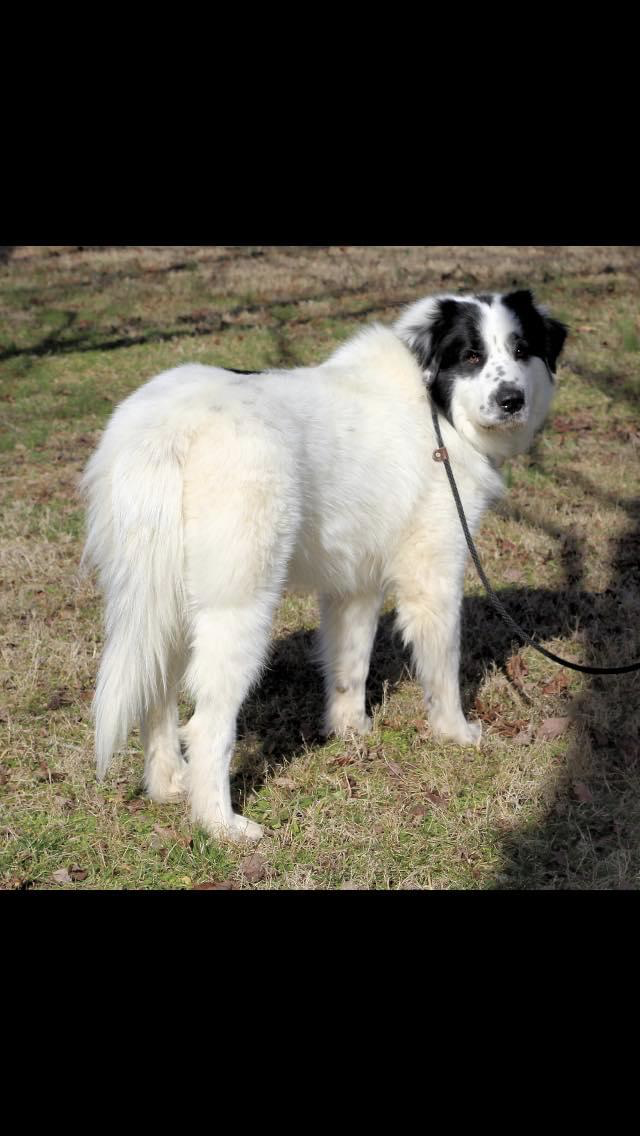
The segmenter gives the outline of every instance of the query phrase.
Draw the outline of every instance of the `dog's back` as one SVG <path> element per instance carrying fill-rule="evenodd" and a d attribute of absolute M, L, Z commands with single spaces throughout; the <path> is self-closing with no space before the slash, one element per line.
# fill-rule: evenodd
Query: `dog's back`
<path fill-rule="evenodd" d="M 117 408 L 83 477 L 89 521 L 84 561 L 98 570 L 106 604 L 106 641 L 94 703 L 98 768 L 102 774 L 133 723 L 167 685 L 170 647 L 188 636 L 189 608 L 193 596 L 224 604 L 245 602 L 261 587 L 278 594 L 287 576 L 295 587 L 355 589 L 360 580 L 382 572 L 385 550 L 410 512 L 418 491 L 421 466 L 414 451 L 422 445 L 415 404 L 425 398 L 419 370 L 407 348 L 389 330 L 375 326 L 343 347 L 322 367 L 240 376 L 217 368 L 191 364 L 163 373 L 143 385 Z"/>

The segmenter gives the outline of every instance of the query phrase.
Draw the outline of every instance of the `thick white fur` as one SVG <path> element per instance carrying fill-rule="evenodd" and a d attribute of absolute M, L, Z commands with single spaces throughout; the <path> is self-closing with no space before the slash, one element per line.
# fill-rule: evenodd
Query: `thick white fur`
<path fill-rule="evenodd" d="M 458 686 L 459 626 L 466 547 L 444 470 L 431 459 L 436 446 L 425 377 L 405 341 L 418 313 L 428 322 L 433 299 L 412 306 L 392 330 L 375 324 L 354 337 L 320 366 L 246 377 L 193 363 L 151 379 L 117 408 L 83 478 L 88 503 L 86 562 L 97 567 L 106 602 L 106 639 L 94 704 L 98 776 L 102 776 L 134 723 L 140 721 L 145 753 L 145 784 L 151 798 L 165 801 L 186 788 L 191 798 L 193 818 L 213 833 L 236 839 L 260 837 L 260 826 L 232 812 L 228 777 L 239 707 L 266 660 L 273 614 L 285 585 L 320 593 L 327 732 L 366 731 L 365 684 L 380 605 L 387 589 L 395 591 L 400 628 L 414 655 L 435 735 L 466 745 L 479 743 L 480 724 L 465 721 Z M 471 528 L 503 487 L 494 460 L 527 448 L 547 409 L 551 388 L 543 363 L 533 358 L 525 369 L 532 411 L 520 427 L 502 431 L 481 425 L 484 387 L 456 392 L 453 427 L 442 418 L 441 427 Z M 195 713 L 184 730 L 189 763 L 181 758 L 175 693 L 182 680 L 195 701 Z M 500 328 L 491 328 L 497 355 L 505 355 Z"/>

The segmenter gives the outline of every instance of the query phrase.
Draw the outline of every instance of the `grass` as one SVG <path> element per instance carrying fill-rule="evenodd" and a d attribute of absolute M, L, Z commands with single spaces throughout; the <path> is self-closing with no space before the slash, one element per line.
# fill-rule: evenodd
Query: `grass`
<path fill-rule="evenodd" d="M 494 616 L 471 569 L 466 573 L 462 681 L 465 706 L 484 721 L 484 741 L 479 753 L 433 742 L 407 658 L 393 633 L 393 596 L 383 612 L 367 687 L 375 728 L 366 739 L 320 741 L 321 683 L 312 660 L 316 599 L 285 596 L 278 614 L 269 669 L 242 709 L 232 791 L 238 807 L 268 828 L 252 862 L 249 851 L 211 840 L 190 824 L 186 804 L 155 806 L 141 796 L 142 755 L 136 730 L 105 784 L 95 782 L 89 709 L 102 642 L 101 605 L 93 583 L 77 576 L 84 528 L 76 481 L 113 406 L 151 374 L 191 359 L 245 368 L 317 362 L 364 321 L 391 319 L 403 303 L 429 292 L 530 286 L 572 329 L 560 370 L 558 399 L 534 451 L 507 466 L 508 496 L 484 522 L 478 543 L 487 571 L 515 617 L 565 657 L 614 663 L 640 657 L 640 481 L 638 249 L 623 247 L 213 247 L 17 247 L 0 268 L 0 575 L 2 586 L 0 705 L 0 880 L 5 888 L 180 889 L 206 884 L 243 889 L 637 889 L 640 881 L 640 718 L 637 675 L 595 678 L 560 670 L 528 648 L 521 650 Z M 560 719 L 550 737 L 540 726 Z"/>

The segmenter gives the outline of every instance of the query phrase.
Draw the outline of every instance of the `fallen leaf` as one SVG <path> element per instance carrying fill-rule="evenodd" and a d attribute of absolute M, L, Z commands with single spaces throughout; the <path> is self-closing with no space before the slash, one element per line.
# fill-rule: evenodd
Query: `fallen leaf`
<path fill-rule="evenodd" d="M 593 803 L 593 795 L 590 789 L 584 782 L 578 781 L 573 781 L 573 788 L 576 798 L 582 803 Z"/>
<path fill-rule="evenodd" d="M 75 806 L 75 801 L 70 798 L 58 795 L 54 796 L 54 802 L 59 808 L 67 810 L 72 810 Z"/>
<path fill-rule="evenodd" d="M 507 539 L 503 538 L 498 538 L 496 542 L 498 549 L 503 552 L 511 552 L 511 553 L 519 551 L 518 546 L 513 542 Z"/>
<path fill-rule="evenodd" d="M 51 879 L 55 882 L 59 884 L 66 884 L 72 882 L 72 878 L 66 868 L 64 868 L 52 873 Z"/>
<path fill-rule="evenodd" d="M 10 774 L 8 770 L 4 766 L 0 766 L 0 785 L 6 785 L 10 778 Z"/>
<path fill-rule="evenodd" d="M 502 719 L 498 719 L 494 726 L 494 731 L 504 737 L 513 738 L 519 734 L 527 725 L 526 720 L 517 720 L 513 722 L 508 722 Z"/>
<path fill-rule="evenodd" d="M 570 723 L 570 717 L 557 717 L 547 719 L 542 723 L 537 732 L 536 739 L 552 740 L 560 736 L 565 733 Z"/>
<path fill-rule="evenodd" d="M 328 765 L 343 766 L 355 763 L 356 759 L 354 755 L 339 755 L 328 760 Z"/>
<path fill-rule="evenodd" d="M 425 791 L 425 796 L 433 805 L 440 806 L 446 804 L 449 798 L 447 794 L 441 794 L 434 790 L 432 791 Z"/>
<path fill-rule="evenodd" d="M 268 864 L 266 858 L 258 853 L 253 853 L 242 860 L 239 866 L 239 870 L 248 882 L 253 883 L 258 882 L 266 877 L 268 870 Z"/>
<path fill-rule="evenodd" d="M 146 802 L 140 799 L 132 799 L 132 800 L 125 802 L 125 806 L 129 812 L 135 813 L 145 808 Z"/>
<path fill-rule="evenodd" d="M 411 823 L 415 826 L 420 825 L 430 810 L 424 805 L 419 804 L 412 807 L 409 812 L 409 815 L 411 819 Z"/>
<path fill-rule="evenodd" d="M 522 657 L 519 653 L 507 659 L 506 669 L 509 676 L 516 686 L 522 687 L 522 679 L 528 675 L 528 666 Z"/>
<path fill-rule="evenodd" d="M 87 878 L 89 872 L 77 865 L 71 866 L 68 869 L 70 877 L 73 882 L 80 882 Z"/>
<path fill-rule="evenodd" d="M 565 670 L 560 670 L 555 677 L 545 684 L 542 688 L 542 693 L 547 694 L 555 694 L 567 688 L 570 684 L 570 680 L 569 676 Z"/>
<path fill-rule="evenodd" d="M 51 710 L 55 710 L 65 705 L 69 705 L 71 701 L 70 695 L 63 690 L 56 690 L 47 703 L 47 709 Z"/>
<path fill-rule="evenodd" d="M 499 712 L 493 708 L 486 706 L 478 696 L 474 704 L 474 708 L 478 718 L 486 724 L 492 727 L 493 731 L 504 737 L 515 737 L 528 723 L 524 720 L 518 720 L 511 722 L 504 720 Z M 507 670 L 509 666 L 514 660 L 509 660 Z"/>
<path fill-rule="evenodd" d="M 390 773 L 393 776 L 399 777 L 403 775 L 403 770 L 401 766 L 397 763 L 393 761 L 387 761 L 386 763 Z"/>
<path fill-rule="evenodd" d="M 480 719 L 487 724 L 492 724 L 498 717 L 498 712 L 494 709 L 488 706 L 477 696 L 474 703 L 474 708 L 479 719 Z"/>
<path fill-rule="evenodd" d="M 557 417 L 553 419 L 552 425 L 554 430 L 560 433 L 587 431 L 592 429 L 593 425 L 593 420 L 591 416 L 577 414 L 570 417 Z"/>
<path fill-rule="evenodd" d="M 512 738 L 513 744 L 522 745 L 528 745 L 532 742 L 534 734 L 534 729 L 532 723 L 529 724 Z"/>
<path fill-rule="evenodd" d="M 35 775 L 37 779 L 41 781 L 58 782 L 65 780 L 66 776 L 63 772 L 52 771 L 43 759 L 40 763 Z"/>
<path fill-rule="evenodd" d="M 273 779 L 273 784 L 279 787 L 292 791 L 296 789 L 296 785 L 295 781 L 291 778 L 285 777 L 277 777 Z"/>

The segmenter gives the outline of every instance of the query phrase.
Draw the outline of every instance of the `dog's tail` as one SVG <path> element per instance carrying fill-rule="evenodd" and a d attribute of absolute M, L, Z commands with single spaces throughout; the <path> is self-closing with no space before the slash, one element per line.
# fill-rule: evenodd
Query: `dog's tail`
<path fill-rule="evenodd" d="M 182 512 L 183 468 L 189 441 L 188 432 L 172 430 L 165 424 L 151 428 L 148 418 L 142 423 L 138 405 L 131 398 L 116 411 L 83 476 L 80 486 L 88 502 L 88 534 L 81 565 L 97 568 L 105 600 L 105 646 L 99 670 L 93 708 L 95 727 L 97 772 L 100 779 L 105 775 L 113 755 L 125 742 L 130 729 L 167 685 L 171 654 L 182 641 L 186 609 L 183 580 L 183 523 Z"/>

